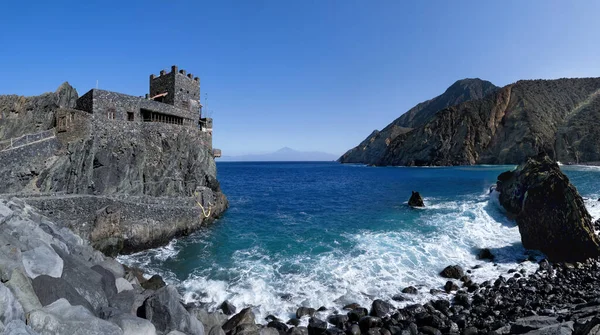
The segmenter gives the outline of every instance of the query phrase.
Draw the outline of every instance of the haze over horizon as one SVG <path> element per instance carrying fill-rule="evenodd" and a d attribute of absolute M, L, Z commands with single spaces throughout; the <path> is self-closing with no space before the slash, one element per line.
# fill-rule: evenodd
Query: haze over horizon
<path fill-rule="evenodd" d="M 564 2 L 552 1 L 455 2 L 333 1 L 291 3 L 272 1 L 255 2 L 225 1 L 217 3 L 182 1 L 171 3 L 156 1 L 133 1 L 110 5 L 105 2 L 63 1 L 61 6 L 51 3 L 8 2 L 4 8 L 7 15 L 0 24 L 4 33 L 0 39 L 4 47 L 0 53 L 3 77 L 0 83 L 0 94 L 36 95 L 53 90 L 67 80 L 82 94 L 99 84 L 99 88 L 135 95 L 144 95 L 148 89 L 148 76 L 174 64 L 201 78 L 202 104 L 208 93 L 207 113 L 214 118 L 214 146 L 223 150 L 223 155 L 238 155 L 256 152 L 271 152 L 286 146 L 302 151 L 321 151 L 340 155 L 360 142 L 375 129 L 380 129 L 418 103 L 436 97 L 458 79 L 477 77 L 501 86 L 523 79 L 600 76 L 599 45 L 595 42 L 600 23 L 596 18 L 600 3 L 593 1 Z"/>

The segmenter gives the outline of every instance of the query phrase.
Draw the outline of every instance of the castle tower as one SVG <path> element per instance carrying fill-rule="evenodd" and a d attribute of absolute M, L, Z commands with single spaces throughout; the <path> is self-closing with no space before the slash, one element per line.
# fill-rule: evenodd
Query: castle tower
<path fill-rule="evenodd" d="M 177 66 L 173 65 L 169 73 L 161 69 L 159 76 L 150 75 L 149 88 L 149 95 L 151 99 L 173 105 L 178 108 L 187 110 L 192 113 L 197 113 L 199 115 L 201 105 L 200 102 L 200 80 L 184 70 L 178 70 Z"/>

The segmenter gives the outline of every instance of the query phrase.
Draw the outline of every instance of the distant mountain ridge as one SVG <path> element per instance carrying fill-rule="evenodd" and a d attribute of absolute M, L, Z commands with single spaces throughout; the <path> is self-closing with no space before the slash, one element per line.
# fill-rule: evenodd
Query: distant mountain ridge
<path fill-rule="evenodd" d="M 219 161 L 336 161 L 337 156 L 332 154 L 321 152 L 304 152 L 295 150 L 288 147 L 284 147 L 272 153 L 260 154 L 253 154 L 234 156 L 224 156 L 219 159 Z"/>
<path fill-rule="evenodd" d="M 377 164 L 384 155 L 389 144 L 398 136 L 409 132 L 414 128 L 423 125 L 441 109 L 467 101 L 481 98 L 500 89 L 488 81 L 477 78 L 470 79 L 468 78 L 457 81 L 453 84 L 442 94 L 432 99 L 420 103 L 415 106 L 399 117 L 387 126 L 382 131 L 375 130 L 363 141 L 356 147 L 350 150 L 338 159 L 343 163 L 354 163 Z"/>
<path fill-rule="evenodd" d="M 498 164 L 517 164 L 543 151 L 553 159 L 567 163 L 600 162 L 600 77 L 550 80 L 522 80 L 493 91 L 487 95 L 442 108 L 431 116 L 425 122 L 388 139 L 384 149 L 373 150 L 363 142 L 358 148 L 366 152 L 375 150 L 377 154 L 365 155 L 357 162 L 378 165 L 404 165 L 408 166 Z M 356 156 L 354 148 L 340 158 L 340 162 L 351 162 Z M 416 117 L 422 112 L 416 111 Z"/>

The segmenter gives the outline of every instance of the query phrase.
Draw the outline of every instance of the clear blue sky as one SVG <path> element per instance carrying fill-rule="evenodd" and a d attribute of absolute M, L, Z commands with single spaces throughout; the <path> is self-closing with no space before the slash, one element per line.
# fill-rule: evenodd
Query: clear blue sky
<path fill-rule="evenodd" d="M 176 64 L 201 78 L 203 99 L 208 92 L 208 108 L 214 116 L 214 145 L 229 154 L 273 151 L 284 146 L 302 150 L 316 150 L 339 154 L 356 145 L 374 129 L 380 129 L 417 103 L 438 95 L 456 80 L 467 77 L 480 77 L 501 86 L 521 79 L 600 76 L 600 18 L 600 2 L 596 1 L 373 1 L 329 0 L 307 1 L 181 1 L 9 1 L 3 4 L 3 18 L 0 22 L 0 94 L 33 95 L 54 90 L 64 81 L 68 81 L 82 94 L 94 87 L 98 79 L 100 88 L 141 96 L 148 91 L 148 75 Z"/>

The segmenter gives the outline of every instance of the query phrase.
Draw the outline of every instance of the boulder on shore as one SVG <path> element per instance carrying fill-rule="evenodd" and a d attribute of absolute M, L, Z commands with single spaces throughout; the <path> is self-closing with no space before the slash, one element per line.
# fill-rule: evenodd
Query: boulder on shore
<path fill-rule="evenodd" d="M 518 225 L 523 246 L 528 249 L 535 249 L 544 252 L 552 262 L 577 262 L 600 256 L 600 242 L 593 229 L 591 217 L 586 208 L 582 199 L 577 190 L 570 182 L 567 176 L 562 173 L 558 165 L 547 156 L 539 155 L 518 166 L 516 170 L 504 172 L 498 176 L 497 190 L 500 194 L 499 201 L 509 214 L 514 216 Z"/>
<path fill-rule="evenodd" d="M 443 269 L 440 273 L 441 276 L 445 278 L 458 279 L 459 279 L 465 275 L 464 271 L 462 267 L 458 265 L 450 265 Z"/>
<path fill-rule="evenodd" d="M 412 194 L 408 202 L 408 205 L 412 207 L 425 207 L 423 199 L 419 193 L 419 192 L 412 191 Z"/>

